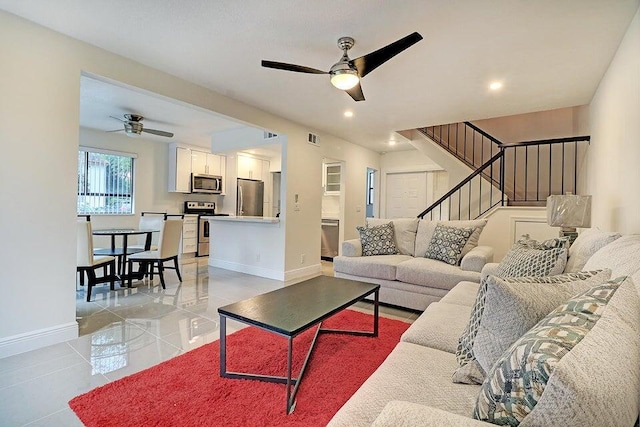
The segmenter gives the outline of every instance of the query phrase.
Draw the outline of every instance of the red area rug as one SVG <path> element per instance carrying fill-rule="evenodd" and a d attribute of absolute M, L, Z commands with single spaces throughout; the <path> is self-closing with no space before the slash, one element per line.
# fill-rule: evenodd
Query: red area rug
<path fill-rule="evenodd" d="M 219 342 L 212 343 L 130 376 L 113 382 L 72 399 L 69 404 L 85 425 L 90 426 L 324 426 L 348 399 L 387 357 L 409 325 L 403 322 L 380 317 L 378 338 L 331 334 L 321 334 L 297 395 L 295 411 L 290 415 L 286 415 L 285 385 L 248 380 L 222 379 L 219 375 Z M 227 336 L 227 370 L 271 375 L 285 375 L 287 339 L 253 327 L 249 327 Z M 371 330 L 373 322 L 372 315 L 346 310 L 326 320 L 322 326 L 338 329 Z M 299 372 L 316 329 L 312 328 L 294 339 L 294 377 Z"/>

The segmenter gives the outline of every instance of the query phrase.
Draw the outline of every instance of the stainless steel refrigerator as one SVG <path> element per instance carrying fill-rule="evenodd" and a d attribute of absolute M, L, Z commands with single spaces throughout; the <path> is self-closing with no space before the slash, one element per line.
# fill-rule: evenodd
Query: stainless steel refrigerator
<path fill-rule="evenodd" d="M 237 201 L 236 216 L 263 216 L 264 181 L 237 178 Z"/>

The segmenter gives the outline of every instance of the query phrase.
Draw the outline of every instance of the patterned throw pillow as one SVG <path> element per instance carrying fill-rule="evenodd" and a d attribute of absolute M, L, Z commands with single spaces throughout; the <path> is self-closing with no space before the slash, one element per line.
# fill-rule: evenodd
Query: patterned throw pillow
<path fill-rule="evenodd" d="M 490 287 L 499 286 L 498 281 L 523 284 L 569 284 L 576 281 L 585 281 L 593 277 L 603 281 L 607 280 L 610 276 L 610 270 L 597 270 L 543 277 L 521 277 L 499 278 L 491 276 L 482 279 L 470 317 L 469 321 L 463 333 L 459 339 L 456 354 L 457 361 L 460 366 L 453 374 L 452 381 L 458 383 L 480 384 L 487 369 L 478 363 L 474 349 L 476 338 L 480 329 L 485 308 L 487 304 L 486 299 Z M 557 302 L 551 305 L 555 306 L 568 297 L 564 292 L 545 292 L 546 299 L 552 299 Z M 517 323 L 527 319 L 511 319 L 510 325 L 512 329 Z M 530 324 L 534 324 L 550 310 L 546 311 Z M 505 311 L 506 314 L 512 313 L 513 307 Z M 590 287 L 593 283 L 585 283 L 585 286 Z M 530 325 L 521 332 L 529 330 Z"/>
<path fill-rule="evenodd" d="M 394 231 L 391 221 L 390 223 L 367 228 L 359 226 L 356 228 L 359 232 L 362 246 L 362 256 L 385 255 L 389 255 L 398 253 L 394 237 Z"/>
<path fill-rule="evenodd" d="M 533 249 L 521 246 L 517 242 L 509 251 L 498 265 L 496 275 L 502 277 L 535 276 L 542 276 L 557 275 L 563 272 L 567 258 L 567 249 L 558 247 L 547 249 Z"/>
<path fill-rule="evenodd" d="M 514 343 L 508 349 L 491 369 L 484 382 L 477 400 L 473 418 L 497 424 L 517 426 L 533 409 L 539 401 L 550 378 L 563 357 L 567 355 L 587 334 L 601 317 L 608 303 L 626 277 L 623 276 L 592 288 L 572 298 L 554 310 Z"/>
<path fill-rule="evenodd" d="M 517 242 L 518 245 L 531 249 L 546 250 L 556 248 L 568 248 L 569 244 L 569 237 L 554 238 L 539 242 L 535 239 L 531 239 L 528 234 L 522 236 Z"/>
<path fill-rule="evenodd" d="M 462 251 L 465 245 L 474 231 L 474 228 L 465 228 L 451 227 L 438 224 L 434 232 L 426 253 L 425 257 L 428 258 L 445 262 L 452 265 L 457 265 L 460 260 Z"/>

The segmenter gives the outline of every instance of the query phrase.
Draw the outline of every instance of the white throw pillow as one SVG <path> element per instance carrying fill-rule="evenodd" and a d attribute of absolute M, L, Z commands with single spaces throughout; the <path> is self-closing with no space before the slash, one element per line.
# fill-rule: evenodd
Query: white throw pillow
<path fill-rule="evenodd" d="M 595 228 L 585 230 L 580 233 L 569 249 L 569 257 L 565 268 L 565 272 L 574 272 L 582 270 L 589 259 L 599 250 L 605 246 L 619 238 L 621 235 L 615 232 L 605 232 Z"/>

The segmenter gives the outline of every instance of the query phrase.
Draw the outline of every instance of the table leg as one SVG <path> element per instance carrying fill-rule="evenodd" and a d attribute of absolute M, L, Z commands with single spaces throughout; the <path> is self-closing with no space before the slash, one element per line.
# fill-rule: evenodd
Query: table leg
<path fill-rule="evenodd" d="M 220 315 L 220 377 L 224 377 L 226 373 L 226 316 Z"/>
<path fill-rule="evenodd" d="M 123 276 L 126 276 L 127 272 L 126 268 L 127 266 L 126 262 L 127 258 L 127 254 L 128 236 L 127 234 L 123 234 L 123 253 L 121 258 L 122 272 Z"/>
<path fill-rule="evenodd" d="M 376 337 L 378 336 L 379 318 L 379 290 L 376 290 L 374 294 L 374 327 L 373 336 Z"/>
<path fill-rule="evenodd" d="M 286 395 L 286 414 L 290 414 L 292 411 L 294 406 L 292 400 L 295 399 L 295 394 L 292 399 L 291 393 L 292 375 L 293 339 L 293 337 L 288 337 L 288 347 L 287 370 Z"/>

